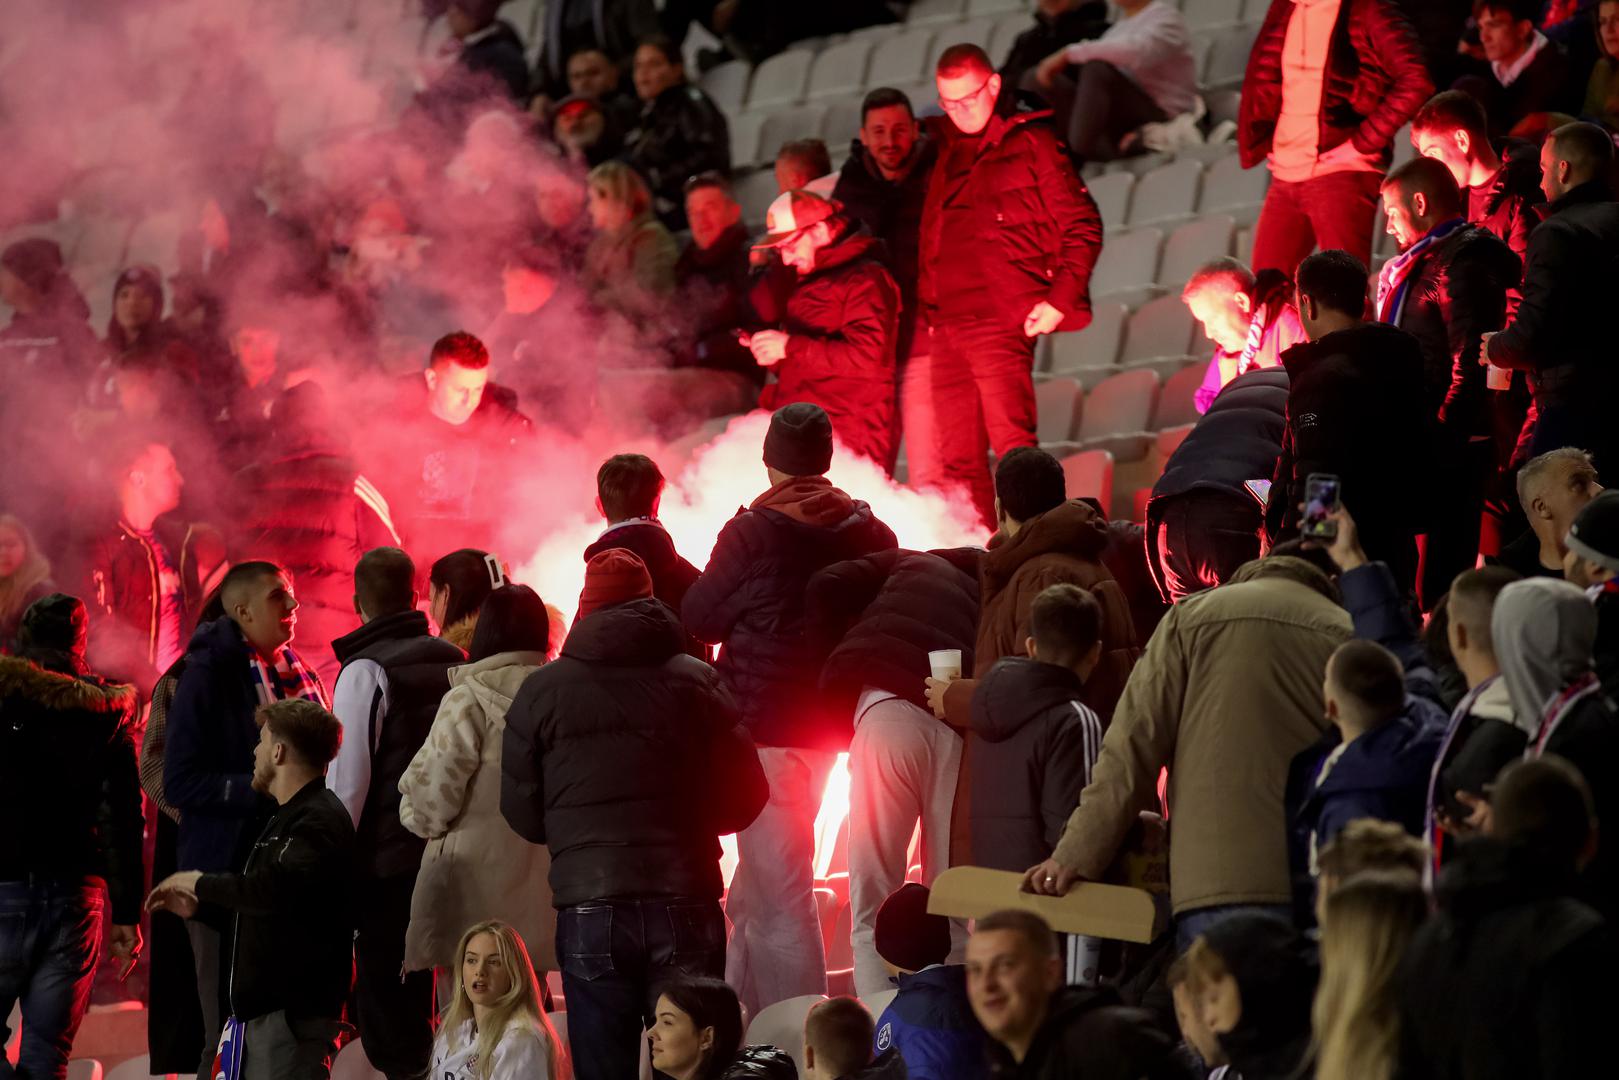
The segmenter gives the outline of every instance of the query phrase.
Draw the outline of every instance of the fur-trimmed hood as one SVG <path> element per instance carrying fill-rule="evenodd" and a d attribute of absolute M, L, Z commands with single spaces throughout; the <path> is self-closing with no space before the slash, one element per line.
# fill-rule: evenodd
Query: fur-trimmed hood
<path fill-rule="evenodd" d="M 128 684 L 104 682 L 93 678 L 78 678 L 46 670 L 21 657 L 0 657 L 0 699 L 16 696 L 25 698 L 50 711 L 69 711 L 80 710 L 98 713 L 122 712 L 132 718 L 139 702 L 135 688 Z"/>

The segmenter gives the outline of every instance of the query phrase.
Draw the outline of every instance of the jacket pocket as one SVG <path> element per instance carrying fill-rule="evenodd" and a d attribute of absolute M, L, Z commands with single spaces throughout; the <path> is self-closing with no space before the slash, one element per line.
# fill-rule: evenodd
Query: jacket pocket
<path fill-rule="evenodd" d="M 613 973 L 612 940 L 613 909 L 610 905 L 588 904 L 566 908 L 558 913 L 557 934 L 557 948 L 560 965 L 564 973 L 586 981 L 594 981 Z"/>
<path fill-rule="evenodd" d="M 724 969 L 725 933 L 724 918 L 717 903 L 710 902 L 668 903 L 666 910 L 670 922 L 671 944 L 671 964 L 690 975 L 714 975 Z"/>

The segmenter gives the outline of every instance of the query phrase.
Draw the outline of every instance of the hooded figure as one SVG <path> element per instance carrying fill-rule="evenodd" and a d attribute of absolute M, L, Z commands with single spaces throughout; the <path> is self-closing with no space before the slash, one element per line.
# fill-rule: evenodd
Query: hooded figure
<path fill-rule="evenodd" d="M 1200 935 L 1209 948 L 1217 955 L 1236 984 L 1241 1008 L 1233 1028 L 1216 1034 L 1232 1069 L 1245 1080 L 1280 1080 L 1297 1076 L 1312 1041 L 1311 1010 L 1319 975 L 1319 962 L 1313 945 L 1288 922 L 1271 914 L 1240 912 L 1212 924 Z"/>

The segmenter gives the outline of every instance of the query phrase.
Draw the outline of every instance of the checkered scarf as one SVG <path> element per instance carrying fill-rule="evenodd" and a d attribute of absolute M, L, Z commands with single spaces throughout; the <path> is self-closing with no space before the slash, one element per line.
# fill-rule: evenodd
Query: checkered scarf
<path fill-rule="evenodd" d="M 317 673 L 307 668 L 289 645 L 278 651 L 274 670 L 270 669 L 256 651 L 250 651 L 250 669 L 255 691 L 261 705 L 284 699 L 301 698 L 316 702 L 330 709 L 329 699 Z"/>

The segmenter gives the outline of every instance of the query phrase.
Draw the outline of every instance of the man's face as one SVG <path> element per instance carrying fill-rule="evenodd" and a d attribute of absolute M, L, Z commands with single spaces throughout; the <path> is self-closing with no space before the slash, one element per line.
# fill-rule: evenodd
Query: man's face
<path fill-rule="evenodd" d="M 1603 490 L 1594 468 L 1582 462 L 1559 461 L 1555 463 L 1544 478 L 1540 491 L 1533 495 L 1531 508 L 1549 520 L 1559 540 L 1565 536 L 1579 512 Z"/>
<path fill-rule="evenodd" d="M 801 275 L 810 273 L 814 268 L 816 252 L 826 243 L 827 229 L 823 222 L 818 224 L 802 230 L 789 239 L 781 243 L 777 249 L 784 264 L 794 269 Z"/>
<path fill-rule="evenodd" d="M 558 114 L 555 123 L 555 132 L 558 142 L 569 148 L 589 148 L 599 142 L 605 131 L 606 121 L 599 109 L 586 105 L 573 105 Z"/>
<path fill-rule="evenodd" d="M 885 174 L 897 174 L 909 160 L 918 138 L 918 125 L 908 108 L 902 105 L 893 105 L 870 110 L 866 113 L 860 132 L 861 141 Z"/>
<path fill-rule="evenodd" d="M 1246 294 L 1236 289 L 1229 281 L 1213 280 L 1184 299 L 1190 311 L 1203 327 L 1205 334 L 1222 350 L 1228 353 L 1240 353 L 1245 349 L 1251 316 L 1250 302 Z"/>
<path fill-rule="evenodd" d="M 159 514 L 166 513 L 178 507 L 184 480 L 170 449 L 162 444 L 155 443 L 150 445 L 137 460 L 129 475 L 129 485 L 139 489 L 147 507 Z"/>
<path fill-rule="evenodd" d="M 1009 930 L 993 930 L 972 934 L 967 946 L 966 959 L 968 996 L 974 1013 L 990 1036 L 1003 1043 L 1027 1040 L 1044 1020 L 1050 997 L 1062 983 L 1057 957 L 1041 954 L 1023 934 Z"/>
<path fill-rule="evenodd" d="M 686 196 L 685 205 L 693 240 L 700 250 L 710 249 L 728 229 L 740 221 L 741 207 L 723 191 L 716 187 L 698 187 Z"/>
<path fill-rule="evenodd" d="M 243 326 L 232 335 L 231 344 L 244 377 L 250 386 L 256 387 L 268 381 L 276 371 L 280 337 L 276 331 L 263 327 Z"/>
<path fill-rule="evenodd" d="M 805 188 L 817 177 L 809 171 L 800 159 L 783 155 L 776 160 L 773 169 L 779 193 L 784 193 Z"/>
<path fill-rule="evenodd" d="M 269 796 L 271 786 L 276 774 L 276 742 L 269 723 L 261 723 L 259 727 L 260 733 L 258 741 L 255 745 L 253 759 L 252 789 L 262 795 Z"/>
<path fill-rule="evenodd" d="M 1563 197 L 1568 189 L 1564 176 L 1559 175 L 1559 168 L 1566 163 L 1559 162 L 1555 144 L 1555 138 L 1548 137 L 1542 145 L 1540 155 L 1541 177 L 1541 189 L 1549 203 Z"/>
<path fill-rule="evenodd" d="M 1397 185 L 1391 184 L 1384 186 L 1381 195 L 1383 208 L 1387 219 L 1386 232 L 1394 237 L 1400 250 L 1406 251 L 1421 239 L 1427 231 L 1417 212 L 1414 199 L 1408 199 Z"/>
<path fill-rule="evenodd" d="M 1519 20 L 1509 11 L 1504 8 L 1483 10 L 1479 15 L 1478 22 L 1481 43 L 1487 60 L 1493 63 L 1509 63 L 1518 58 L 1528 46 L 1534 32 L 1533 23 L 1527 20 Z"/>
<path fill-rule="evenodd" d="M 295 635 L 296 611 L 299 605 L 291 584 L 283 574 L 264 576 L 254 585 L 247 602 L 239 605 L 232 613 L 250 643 L 262 654 L 270 653 L 291 641 Z"/>
<path fill-rule="evenodd" d="M 976 71 L 969 71 L 954 77 L 938 76 L 936 83 L 940 106 L 958 130 L 967 135 L 974 135 L 982 132 L 992 118 L 1001 86 L 1000 76 Z"/>
<path fill-rule="evenodd" d="M 425 374 L 429 392 L 429 408 L 434 416 L 454 426 L 459 426 L 468 422 L 480 404 L 489 376 L 488 368 L 468 368 L 451 361 L 428 369 Z"/>
<path fill-rule="evenodd" d="M 1459 187 L 1465 189 L 1468 185 L 1471 168 L 1469 148 L 1464 149 L 1464 144 L 1471 140 L 1466 132 L 1435 129 L 1413 130 L 1411 138 L 1414 147 L 1420 155 L 1438 160 L 1448 168 Z"/>
<path fill-rule="evenodd" d="M 683 69 L 669 61 L 660 48 L 643 44 L 634 55 L 633 80 L 637 95 L 643 102 L 650 102 L 663 92 L 684 80 Z"/>
<path fill-rule="evenodd" d="M 592 49 L 574 54 L 567 63 L 567 77 L 571 94 L 599 99 L 611 94 L 616 87 L 618 79 L 617 71 L 605 53 Z"/>

